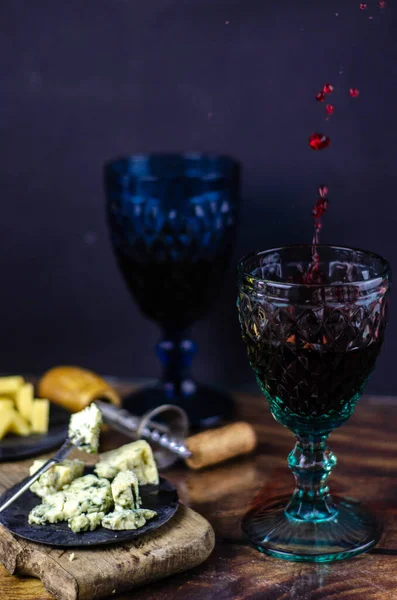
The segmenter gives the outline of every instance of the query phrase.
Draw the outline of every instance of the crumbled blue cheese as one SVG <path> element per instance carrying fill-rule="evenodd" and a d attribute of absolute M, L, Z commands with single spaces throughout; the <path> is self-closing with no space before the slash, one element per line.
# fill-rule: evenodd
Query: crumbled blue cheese
<path fill-rule="evenodd" d="M 102 416 L 101 412 L 95 404 L 93 403 L 81 411 L 72 415 L 69 424 L 69 438 L 82 438 L 82 440 L 78 447 L 81 450 L 91 453 L 95 453 L 98 451 L 100 430 L 102 422 Z"/>
<path fill-rule="evenodd" d="M 112 494 L 116 510 L 117 509 L 135 509 L 139 508 L 141 504 L 141 500 L 139 492 L 138 479 L 136 475 L 133 471 L 122 471 L 117 474 L 111 485 Z"/>
<path fill-rule="evenodd" d="M 74 480 L 67 486 L 64 487 L 65 491 L 74 492 L 76 491 L 87 490 L 93 487 L 109 487 L 109 481 L 103 478 L 99 479 L 96 475 L 92 474 L 87 474 Z"/>
<path fill-rule="evenodd" d="M 159 479 L 158 472 L 150 445 L 145 440 L 140 440 L 124 445 L 117 449 L 107 452 L 101 454 L 94 470 L 98 476 L 112 479 L 121 471 L 133 470 L 137 477 L 140 485 L 151 484 L 159 484 Z"/>
<path fill-rule="evenodd" d="M 88 531 L 92 531 L 101 525 L 101 522 L 105 515 L 105 512 L 95 512 L 88 514 L 83 514 L 73 517 L 68 520 L 68 525 L 71 530 L 75 533 Z"/>
<path fill-rule="evenodd" d="M 146 521 L 154 517 L 158 514 L 154 511 L 146 509 L 138 509 L 132 510 L 124 509 L 120 509 L 108 514 L 102 519 L 102 527 L 112 530 L 132 530 L 137 529 L 145 525 Z"/>
<path fill-rule="evenodd" d="M 42 474 L 38 480 L 31 485 L 30 490 L 38 496 L 43 497 L 61 490 L 65 486 L 69 484 L 75 479 L 81 476 L 84 470 L 84 462 L 79 460 L 64 460 L 64 461 L 50 468 L 49 470 Z M 35 460 L 30 468 L 30 475 L 32 475 L 43 466 L 46 461 L 38 459 L 40 460 Z"/>
<path fill-rule="evenodd" d="M 29 523 L 39 524 L 43 524 L 47 522 L 54 523 L 59 521 L 68 520 L 83 514 L 100 513 L 106 513 L 114 507 L 110 483 L 107 479 L 99 479 L 94 475 L 86 475 L 75 480 L 61 491 L 45 496 L 42 504 L 35 507 L 31 512 L 29 516 Z"/>
<path fill-rule="evenodd" d="M 47 523 L 56 523 L 65 520 L 65 517 L 62 509 L 64 504 L 51 505 L 42 503 L 33 508 L 29 514 L 28 520 L 29 524 L 43 525 Z"/>
<path fill-rule="evenodd" d="M 84 513 L 107 512 L 113 507 L 113 501 L 111 489 L 109 481 L 105 479 L 99 479 L 93 475 L 87 475 L 73 481 L 71 484 L 64 489 L 65 499 L 63 510 L 66 518 L 70 518 Z"/>

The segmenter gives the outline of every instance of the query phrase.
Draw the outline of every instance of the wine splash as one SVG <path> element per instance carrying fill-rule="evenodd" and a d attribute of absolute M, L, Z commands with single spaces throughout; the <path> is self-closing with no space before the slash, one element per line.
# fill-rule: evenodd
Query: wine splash
<path fill-rule="evenodd" d="M 303 276 L 303 282 L 307 284 L 311 284 L 315 283 L 318 284 L 322 283 L 322 275 L 319 266 L 320 259 L 318 252 L 318 246 L 320 242 L 319 238 L 322 227 L 322 218 L 329 206 L 328 191 L 328 187 L 322 184 L 318 189 L 318 198 L 312 210 L 312 215 L 314 223 L 314 230 L 312 244 L 312 261 Z"/>
<path fill-rule="evenodd" d="M 319 197 L 317 200 L 312 210 L 312 214 L 314 221 L 314 226 L 313 245 L 317 246 L 319 243 L 319 234 L 321 230 L 322 226 L 321 220 L 324 214 L 327 210 L 329 205 L 328 192 L 328 188 L 323 185 L 318 188 Z"/>
<path fill-rule="evenodd" d="M 312 262 L 303 275 L 303 282 L 309 284 L 316 283 L 320 284 L 322 281 L 322 276 L 319 267 L 320 258 L 318 252 L 320 233 L 322 226 L 322 218 L 329 206 L 328 189 L 325 185 L 321 185 L 318 189 L 318 198 L 312 210 L 312 215 L 314 222 L 314 230 L 312 244 Z M 329 137 L 324 134 L 315 132 L 309 138 L 309 146 L 316 151 L 322 150 L 330 146 L 331 141 Z M 322 90 L 315 95 L 316 101 L 320 103 L 324 102 L 327 96 L 333 93 L 335 88 L 331 83 L 325 83 Z M 326 116 L 326 120 L 335 113 L 335 106 L 328 102 L 325 107 Z M 359 89 L 353 87 L 349 88 L 350 98 L 357 98 L 360 93 Z M 361 4 L 359 8 L 366 9 L 367 5 Z M 382 4 L 381 8 L 385 7 Z"/>

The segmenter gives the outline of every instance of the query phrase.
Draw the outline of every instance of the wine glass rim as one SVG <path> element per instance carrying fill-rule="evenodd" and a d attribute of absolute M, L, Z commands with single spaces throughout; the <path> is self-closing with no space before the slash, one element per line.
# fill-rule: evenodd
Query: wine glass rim
<path fill-rule="evenodd" d="M 356 281 L 339 283 L 335 284 L 331 283 L 326 284 L 312 283 L 296 283 L 284 281 L 278 281 L 267 278 L 258 277 L 247 271 L 245 267 L 248 260 L 257 256 L 290 249 L 309 248 L 313 248 L 314 244 L 292 244 L 264 250 L 259 250 L 249 253 L 241 258 L 238 264 L 238 275 L 244 277 L 249 277 L 251 281 L 268 283 L 277 286 L 286 286 L 289 288 L 299 288 L 306 287 L 314 289 L 315 288 L 342 287 L 366 285 L 384 278 L 390 276 L 391 270 L 390 263 L 380 255 L 371 251 L 353 247 L 333 245 L 331 244 L 319 244 L 315 247 L 319 249 L 325 249 L 340 250 L 344 251 L 357 252 L 378 260 L 382 267 L 377 275 L 363 281 L 362 280 Z"/>

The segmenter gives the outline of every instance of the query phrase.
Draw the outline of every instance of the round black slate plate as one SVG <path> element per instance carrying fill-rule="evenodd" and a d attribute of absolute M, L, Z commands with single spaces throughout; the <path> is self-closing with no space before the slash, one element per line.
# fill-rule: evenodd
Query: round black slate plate
<path fill-rule="evenodd" d="M 56 405 L 50 404 L 50 415 L 49 430 L 47 434 L 36 434 L 28 436 L 7 435 L 0 442 L 0 462 L 15 460 L 31 457 L 46 452 L 62 445 L 67 435 L 70 413 Z"/>
<path fill-rule="evenodd" d="M 85 547 L 114 544 L 124 542 L 138 537 L 148 532 L 159 528 L 175 514 L 178 506 L 178 495 L 176 489 L 168 482 L 161 477 L 159 486 L 151 485 L 141 486 L 142 507 L 154 510 L 159 514 L 150 520 L 142 527 L 136 530 L 114 531 L 100 527 L 94 531 L 74 534 L 69 528 L 66 522 L 54 524 L 38 525 L 28 525 L 28 514 L 33 507 L 40 503 L 40 498 L 28 491 L 19 498 L 8 508 L 0 514 L 0 523 L 15 535 L 33 542 L 59 547 Z M 21 482 L 4 492 L 0 499 L 0 506 L 16 491 L 23 482 Z M 85 468 L 85 474 L 94 472 L 92 468 Z"/>

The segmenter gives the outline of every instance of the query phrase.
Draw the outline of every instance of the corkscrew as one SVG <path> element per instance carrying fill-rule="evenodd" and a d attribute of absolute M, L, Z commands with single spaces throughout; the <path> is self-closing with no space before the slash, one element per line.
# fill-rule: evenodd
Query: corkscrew
<path fill-rule="evenodd" d="M 133 415 L 128 411 L 107 402 L 96 399 L 95 403 L 101 411 L 105 423 L 128 437 L 143 438 L 154 444 L 154 452 L 159 469 L 172 465 L 179 458 L 190 458 L 192 453 L 183 442 L 189 431 L 189 422 L 185 410 L 175 405 L 162 405 L 140 417 Z M 153 419 L 161 417 L 160 422 Z"/>
<path fill-rule="evenodd" d="M 121 399 L 116 390 L 99 375 L 79 367 L 59 366 L 51 369 L 39 380 L 38 389 L 41 397 L 46 398 L 72 412 L 79 412 L 94 401 L 102 413 L 105 423 L 127 436 L 134 439 L 144 438 L 151 443 L 158 467 L 162 469 L 170 466 L 182 458 L 191 469 L 200 469 L 207 466 L 217 464 L 235 456 L 251 452 L 256 447 L 256 437 L 254 429 L 250 424 L 242 422 L 232 423 L 221 428 L 208 430 L 188 437 L 189 421 L 186 413 L 180 406 L 165 404 L 157 407 L 141 417 L 136 416 L 121 407 Z"/>

